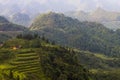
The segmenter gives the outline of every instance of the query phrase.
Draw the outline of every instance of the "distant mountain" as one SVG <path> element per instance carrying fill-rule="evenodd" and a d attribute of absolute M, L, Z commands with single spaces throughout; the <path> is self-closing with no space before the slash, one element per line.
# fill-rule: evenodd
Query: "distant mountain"
<path fill-rule="evenodd" d="M 90 18 L 89 14 L 87 12 L 81 11 L 72 11 L 70 12 L 66 12 L 65 15 L 70 17 L 75 18 L 81 21 L 88 21 Z"/>
<path fill-rule="evenodd" d="M 107 11 L 101 8 L 97 8 L 96 10 L 90 13 L 91 19 L 93 19 L 93 21 L 97 21 L 102 22 L 107 21 L 105 22 L 110 21 L 119 21 L 118 18 L 120 16 L 120 12 L 113 12 Z"/>
<path fill-rule="evenodd" d="M 15 23 L 15 24 L 18 24 L 23 26 L 27 26 L 27 27 L 30 25 L 30 22 L 32 20 L 32 18 L 34 18 L 34 16 L 39 13 L 38 8 L 39 6 L 36 7 L 36 5 L 38 5 L 38 3 L 36 4 L 34 3 L 34 5 L 32 6 L 33 3 L 29 4 L 29 5 L 23 5 L 23 1 L 18 1 L 21 2 L 22 4 L 20 4 L 18 5 L 18 4 L 14 4 L 15 1 L 16 3 L 18 2 L 17 0 L 16 1 L 14 0 L 14 1 L 8 1 L 8 3 L 4 4 L 1 3 L 1 5 L 0 5 L 0 16 L 3 16 L 6 18 L 11 22 Z M 33 10 L 33 6 L 35 6 Z M 11 3 L 10 5 L 9 3 Z M 21 5 L 22 5 L 22 6 Z M 42 7 L 42 6 L 41 7 Z M 35 8 L 36 8 L 36 9 Z M 33 11 L 34 10 L 34 11 Z"/>
<path fill-rule="evenodd" d="M 27 28 L 24 27 L 19 25 L 14 24 L 10 22 L 6 19 L 4 17 L 0 17 L 0 31 L 23 31 L 27 29 Z"/>
<path fill-rule="evenodd" d="M 9 21 L 10 21 L 16 24 L 28 27 L 30 24 L 31 19 L 30 19 L 29 15 L 22 13 L 16 13 L 14 14 L 9 17 Z"/>
<path fill-rule="evenodd" d="M 97 8 L 97 9 L 91 12 L 77 11 L 68 12 L 64 13 L 65 15 L 70 17 L 75 18 L 81 21 L 85 21 L 96 22 L 102 23 L 104 25 L 108 28 L 113 29 L 119 29 L 120 27 L 120 25 L 119 26 L 118 23 L 120 24 L 120 16 L 120 12 L 117 12 L 107 11 L 101 8 Z"/>
<path fill-rule="evenodd" d="M 80 22 L 76 19 L 73 19 L 69 17 L 67 17 L 62 14 L 60 14 L 51 12 L 49 13 L 43 14 L 37 17 L 34 21 L 30 28 L 30 30 L 37 32 L 37 30 L 39 34 L 42 35 L 46 36 L 47 38 L 65 46 L 69 46 L 80 49 L 85 50 L 87 50 L 93 52 L 102 53 L 106 55 L 113 56 L 117 57 L 120 56 L 119 50 L 120 46 L 120 44 L 119 40 L 120 40 L 119 36 L 120 30 L 114 31 L 107 28 L 101 24 L 93 22 Z"/>

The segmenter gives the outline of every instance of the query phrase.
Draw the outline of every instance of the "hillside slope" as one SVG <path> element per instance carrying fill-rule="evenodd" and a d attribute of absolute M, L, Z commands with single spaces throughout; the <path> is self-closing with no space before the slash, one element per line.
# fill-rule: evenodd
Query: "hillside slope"
<path fill-rule="evenodd" d="M 36 39 L 29 40 L 23 39 L 16 39 L 10 40 L 4 43 L 4 44 L 0 50 L 0 79 L 15 80 L 52 80 L 86 80 L 90 80 L 90 78 L 89 71 L 87 70 L 78 62 L 73 53 L 66 49 L 66 48 L 55 45 L 52 45 L 43 40 L 39 40 L 38 38 Z M 14 48 L 15 47 L 17 48 Z M 7 59 L 4 59 L 5 58 Z"/>
<path fill-rule="evenodd" d="M 118 58 L 114 58 L 105 56 L 97 53 L 93 53 L 86 51 L 82 51 L 80 50 L 62 47 L 49 42 L 50 41 L 42 37 L 39 40 L 38 36 L 36 39 L 36 36 L 30 39 L 29 38 L 26 34 L 26 38 L 25 36 L 21 37 L 20 36 L 16 39 L 14 39 L 4 42 L 3 46 L 0 47 L 0 79 L 15 80 L 59 80 L 65 80 L 63 79 L 70 80 L 109 80 L 115 78 L 113 79 L 119 80 L 120 78 L 118 75 L 119 75 L 120 65 L 119 63 L 120 59 Z M 83 66 L 84 64 L 84 68 Z"/>
<path fill-rule="evenodd" d="M 56 42 L 57 43 L 62 44 L 60 45 L 68 46 L 76 48 L 83 50 L 87 50 L 93 52 L 105 54 L 105 55 L 110 56 L 119 57 L 120 55 L 119 51 L 120 45 L 119 39 L 120 41 L 119 34 L 120 30 L 114 31 L 109 29 L 105 27 L 101 24 L 93 22 L 79 22 L 78 20 L 67 17 L 62 14 L 59 14 L 51 12 L 49 13 L 48 13 L 38 16 L 33 23 L 30 28 L 30 30 L 37 32 L 41 35 L 43 35 L 47 37 L 49 39 Z"/>

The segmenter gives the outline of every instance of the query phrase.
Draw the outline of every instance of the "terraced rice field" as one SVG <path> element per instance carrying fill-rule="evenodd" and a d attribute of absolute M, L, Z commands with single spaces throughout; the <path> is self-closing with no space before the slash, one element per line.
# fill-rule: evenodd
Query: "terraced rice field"
<path fill-rule="evenodd" d="M 45 80 L 49 80 L 44 73 L 41 66 L 40 58 L 39 54 L 34 52 L 34 49 L 33 51 L 30 49 L 21 49 L 14 52 L 13 50 L 14 56 L 14 58 L 10 59 L 12 60 L 9 60 L 7 64 L 0 64 L 0 71 L 2 71 L 0 75 L 1 76 L 3 76 L 3 75 L 11 79 L 12 80 L 42 80 L 40 79 Z M 0 77 L 0 80 L 3 79 L 5 79 Z"/>
<path fill-rule="evenodd" d="M 15 66 L 14 70 L 13 68 L 13 72 L 16 71 L 24 73 L 28 73 L 39 72 L 40 70 L 40 62 L 38 54 L 34 53 L 29 53 L 25 52 L 27 53 L 23 52 L 25 53 L 19 53 L 17 54 L 15 59 L 11 62 L 11 65 Z"/>

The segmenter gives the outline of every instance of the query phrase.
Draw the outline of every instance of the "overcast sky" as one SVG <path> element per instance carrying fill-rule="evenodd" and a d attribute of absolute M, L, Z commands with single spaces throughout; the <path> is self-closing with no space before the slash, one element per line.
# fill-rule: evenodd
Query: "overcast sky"
<path fill-rule="evenodd" d="M 39 8 L 42 10 L 43 7 L 45 9 L 43 10 L 61 11 L 61 12 L 64 11 L 82 10 L 89 11 L 96 9 L 98 7 L 100 7 L 107 10 L 116 11 L 120 12 L 120 0 L 0 0 L 0 5 L 7 5 L 5 6 L 10 5 L 14 5 L 12 4 L 16 5 L 20 5 L 18 6 L 24 8 L 28 6 L 32 8 L 32 6 L 37 6 L 34 8 Z M 40 7 L 39 6 L 40 4 Z"/>

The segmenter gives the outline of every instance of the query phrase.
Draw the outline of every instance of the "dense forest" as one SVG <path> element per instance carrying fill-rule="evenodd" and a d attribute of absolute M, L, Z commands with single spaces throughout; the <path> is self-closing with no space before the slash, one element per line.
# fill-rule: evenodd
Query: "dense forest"
<path fill-rule="evenodd" d="M 51 13 L 44 14 L 37 17 L 34 21 L 30 28 L 30 30 L 37 32 L 41 35 L 43 35 L 47 37 L 47 38 L 56 42 L 59 44 L 66 46 L 83 50 L 87 50 L 92 52 L 104 54 L 108 56 L 116 57 L 120 57 L 120 51 L 119 53 L 120 43 L 120 31 L 119 29 L 115 31 L 113 30 L 111 30 L 102 25 L 103 24 L 92 22 L 80 22 L 76 19 L 72 19 L 72 18 L 64 16 L 65 15 L 61 14 L 50 12 Z"/>

